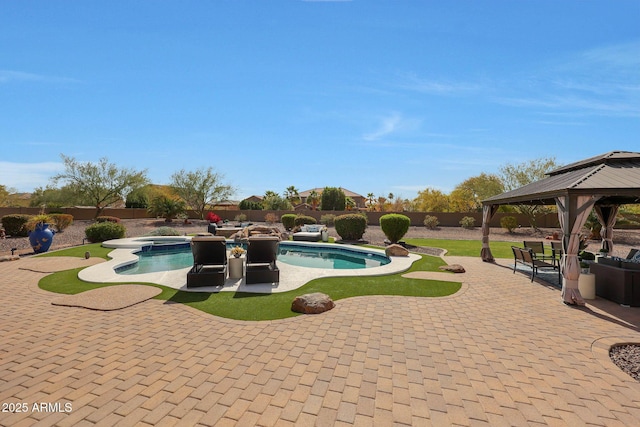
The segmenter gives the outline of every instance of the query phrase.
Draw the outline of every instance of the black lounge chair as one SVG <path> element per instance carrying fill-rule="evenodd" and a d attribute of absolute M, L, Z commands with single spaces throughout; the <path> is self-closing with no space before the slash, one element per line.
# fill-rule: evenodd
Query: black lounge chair
<path fill-rule="evenodd" d="M 227 269 L 227 256 L 226 239 L 221 236 L 194 236 L 191 241 L 191 247 L 194 260 L 194 265 L 187 275 L 187 288 L 209 286 L 223 286 L 225 282 Z"/>
<path fill-rule="evenodd" d="M 269 283 L 275 283 L 279 282 L 279 270 L 276 264 L 277 255 L 279 243 L 279 238 L 270 236 L 255 236 L 248 239 L 248 246 L 246 254 L 246 284 Z"/>

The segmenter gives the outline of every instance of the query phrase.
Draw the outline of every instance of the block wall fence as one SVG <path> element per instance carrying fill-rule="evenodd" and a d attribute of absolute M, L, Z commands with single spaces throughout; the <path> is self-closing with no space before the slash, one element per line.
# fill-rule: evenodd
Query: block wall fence
<path fill-rule="evenodd" d="M 284 214 L 301 214 L 314 217 L 319 221 L 322 215 L 330 214 L 337 215 L 356 213 L 352 211 L 321 211 L 303 210 L 299 211 L 243 210 L 213 210 L 223 219 L 233 221 L 237 215 L 244 214 L 249 222 L 264 222 L 266 214 L 273 213 L 278 219 Z M 478 212 L 464 213 L 439 213 L 417 212 L 401 212 L 411 219 L 411 226 L 424 226 L 423 222 L 426 215 L 437 216 L 440 226 L 447 227 L 459 227 L 461 219 L 466 216 L 474 217 L 476 227 L 482 226 L 482 213 Z M 140 219 L 153 218 L 146 209 L 124 208 L 105 208 L 102 215 L 114 216 L 123 219 Z M 72 215 L 75 220 L 90 220 L 94 218 L 95 208 L 63 208 L 50 210 L 53 211 Z M 0 217 L 10 214 L 22 214 L 35 215 L 41 213 L 41 208 L 18 207 L 14 208 L 0 207 Z M 522 227 L 530 226 L 525 215 L 513 213 L 498 213 L 491 219 L 490 227 L 500 227 L 500 219 L 505 216 L 514 216 Z M 557 213 L 541 215 L 536 218 L 538 226 L 544 228 L 559 228 Z M 369 225 L 379 225 L 379 218 L 390 212 L 366 212 Z M 199 219 L 195 211 L 188 212 L 190 219 Z M 45 212 L 50 211 L 45 208 Z"/>

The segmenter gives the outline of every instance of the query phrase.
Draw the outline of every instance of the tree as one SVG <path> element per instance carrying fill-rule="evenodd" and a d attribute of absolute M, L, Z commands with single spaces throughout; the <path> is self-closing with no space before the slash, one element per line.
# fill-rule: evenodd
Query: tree
<path fill-rule="evenodd" d="M 321 210 L 325 211 L 334 210 L 342 211 L 345 210 L 346 202 L 346 198 L 345 194 L 342 189 L 334 187 L 324 187 L 321 197 Z"/>
<path fill-rule="evenodd" d="M 317 210 L 318 205 L 320 202 L 320 195 L 314 190 L 312 190 L 307 198 L 307 203 L 311 204 L 313 210 Z"/>
<path fill-rule="evenodd" d="M 294 186 L 293 185 L 288 187 L 287 187 L 285 191 L 285 197 L 290 201 L 292 205 L 295 205 L 300 203 L 300 198 L 298 189 Z"/>
<path fill-rule="evenodd" d="M 8 206 L 9 204 L 10 197 L 10 193 L 8 189 L 4 185 L 0 185 L 0 207 Z"/>
<path fill-rule="evenodd" d="M 368 193 L 366 198 L 367 200 L 367 205 L 370 211 L 373 211 L 375 208 L 375 197 L 374 193 Z"/>
<path fill-rule="evenodd" d="M 448 196 L 439 190 L 428 188 L 426 189 L 418 192 L 418 196 L 414 200 L 415 206 L 417 211 L 426 212 L 449 212 L 449 200 Z"/>
<path fill-rule="evenodd" d="M 74 158 L 61 155 L 66 171 L 51 178 L 55 185 L 61 181 L 66 183 L 66 188 L 75 196 L 89 201 L 96 209 L 96 218 L 100 215 L 105 207 L 124 199 L 127 194 L 147 184 L 146 170 L 136 171 L 132 169 L 118 168 L 115 164 L 109 163 L 108 158 L 101 158 L 98 163 L 86 162 L 79 162 Z"/>
<path fill-rule="evenodd" d="M 265 210 L 291 210 L 292 206 L 289 200 L 272 191 L 268 190 L 263 197 L 262 203 Z"/>
<path fill-rule="evenodd" d="M 558 167 L 554 157 L 548 158 L 540 158 L 518 164 L 508 164 L 500 168 L 500 177 L 506 191 L 514 190 L 528 184 L 542 179 L 546 177 L 546 173 Z M 535 218 L 537 214 L 546 213 L 551 211 L 548 207 L 539 205 L 519 205 L 515 207 L 517 211 L 527 216 L 532 227 L 537 230 L 538 229 Z"/>
<path fill-rule="evenodd" d="M 480 175 L 469 178 L 457 185 L 450 195 L 451 209 L 457 212 L 469 212 L 482 210 L 482 200 L 486 199 L 492 196 L 500 194 L 504 192 L 504 186 L 499 176 L 492 174 L 481 173 Z"/>
<path fill-rule="evenodd" d="M 205 213 L 209 207 L 222 200 L 229 198 L 235 191 L 231 186 L 223 183 L 223 175 L 214 172 L 212 167 L 207 168 L 201 168 L 194 171 L 186 171 L 183 169 L 175 173 L 171 177 L 171 182 L 170 186 L 175 193 L 177 195 L 185 201 L 187 205 L 197 213 L 200 219 L 204 219 Z"/>

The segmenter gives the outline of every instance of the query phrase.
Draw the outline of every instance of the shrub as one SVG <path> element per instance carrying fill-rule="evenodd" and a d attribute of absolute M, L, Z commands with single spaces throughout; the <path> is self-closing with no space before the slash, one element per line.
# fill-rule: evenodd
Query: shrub
<path fill-rule="evenodd" d="M 24 226 L 30 218 L 30 215 L 22 214 L 10 214 L 2 217 L 2 225 L 5 230 L 6 235 L 9 235 L 13 237 L 28 237 L 28 230 Z"/>
<path fill-rule="evenodd" d="M 152 199 L 149 207 L 148 212 L 158 217 L 164 217 L 166 222 L 172 222 L 174 218 L 186 211 L 186 203 L 182 200 L 177 199 L 163 195 L 161 195 Z"/>
<path fill-rule="evenodd" d="M 408 231 L 410 224 L 410 218 L 401 214 L 388 214 L 381 216 L 379 221 L 382 230 L 391 243 L 397 243 Z"/>
<path fill-rule="evenodd" d="M 28 233 L 36 229 L 39 224 L 51 224 L 53 220 L 48 214 L 39 214 L 30 216 L 27 222 L 23 226 L 27 231 Z"/>
<path fill-rule="evenodd" d="M 459 222 L 462 227 L 466 229 L 470 229 L 474 228 L 475 224 L 475 220 L 473 217 L 465 216 Z"/>
<path fill-rule="evenodd" d="M 208 212 L 206 218 L 209 223 L 217 223 L 222 221 L 221 217 L 220 217 L 216 214 L 212 212 Z"/>
<path fill-rule="evenodd" d="M 426 215 L 423 222 L 426 227 L 433 230 L 434 229 L 439 225 L 439 221 L 437 217 L 432 215 Z"/>
<path fill-rule="evenodd" d="M 107 221 L 105 222 L 99 222 L 88 226 L 85 230 L 85 234 L 89 241 L 96 243 L 97 242 L 102 242 L 108 240 L 121 238 L 125 237 L 126 230 L 125 226 L 119 223 Z"/>
<path fill-rule="evenodd" d="M 296 215 L 294 214 L 283 214 L 281 217 L 281 221 L 283 225 L 286 230 L 290 230 L 294 228 L 295 224 Z"/>
<path fill-rule="evenodd" d="M 321 215 L 320 222 L 320 223 L 325 225 L 328 226 L 332 226 L 334 225 L 335 217 L 337 217 L 333 214 L 324 214 L 326 215 Z"/>
<path fill-rule="evenodd" d="M 97 217 L 96 218 L 96 222 L 100 223 L 109 222 L 116 223 L 120 223 L 120 218 L 112 216 L 99 216 Z"/>
<path fill-rule="evenodd" d="M 267 213 L 265 216 L 265 222 L 272 224 L 277 222 L 277 216 L 273 213 Z"/>
<path fill-rule="evenodd" d="M 502 218 L 501 217 L 500 223 L 501 227 L 508 230 L 509 233 L 512 233 L 514 229 L 518 227 L 518 223 L 516 218 L 512 216 L 506 216 Z"/>
<path fill-rule="evenodd" d="M 241 213 L 241 214 L 236 215 L 234 218 L 235 221 L 242 222 L 247 220 L 247 218 L 246 214 Z"/>
<path fill-rule="evenodd" d="M 162 226 L 148 233 L 146 233 L 146 236 L 180 236 L 181 234 L 179 231 L 171 227 L 166 226 Z"/>
<path fill-rule="evenodd" d="M 316 224 L 317 220 L 313 217 L 304 215 L 299 215 L 295 217 L 294 221 L 294 225 L 297 226 L 301 226 L 307 224 Z"/>
<path fill-rule="evenodd" d="M 72 224 L 73 220 L 73 215 L 68 214 L 55 213 L 57 214 L 49 214 L 54 224 L 55 228 L 57 232 L 61 232 L 67 228 L 68 226 Z"/>
<path fill-rule="evenodd" d="M 348 214 L 335 217 L 335 227 L 336 231 L 343 240 L 358 240 L 362 238 L 367 226 L 367 221 L 366 217 L 360 214 Z"/>

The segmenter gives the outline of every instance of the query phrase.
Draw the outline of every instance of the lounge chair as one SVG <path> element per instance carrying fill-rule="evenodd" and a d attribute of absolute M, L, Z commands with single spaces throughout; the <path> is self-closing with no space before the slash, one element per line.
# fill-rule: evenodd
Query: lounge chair
<path fill-rule="evenodd" d="M 221 236 L 194 236 L 191 241 L 191 246 L 194 262 L 192 269 L 187 273 L 187 287 L 219 286 L 223 286 L 225 282 L 227 269 L 227 256 L 226 239 Z"/>
<path fill-rule="evenodd" d="M 246 284 L 269 283 L 275 283 L 279 282 L 279 270 L 276 263 L 279 241 L 278 237 L 268 236 L 254 236 L 248 238 L 248 245 L 246 255 Z"/>

